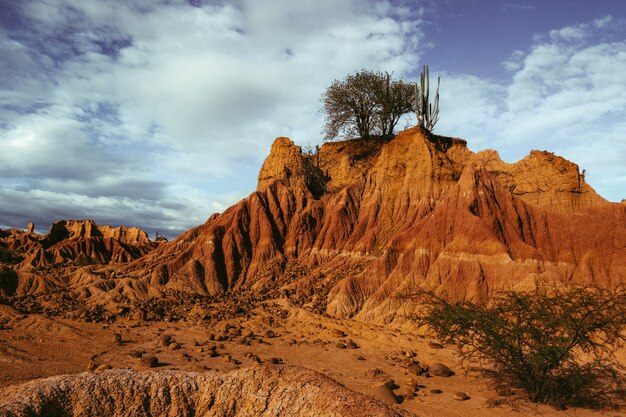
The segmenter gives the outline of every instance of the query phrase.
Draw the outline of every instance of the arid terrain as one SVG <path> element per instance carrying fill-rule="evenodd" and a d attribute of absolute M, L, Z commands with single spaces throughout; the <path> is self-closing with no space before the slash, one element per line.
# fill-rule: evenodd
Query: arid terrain
<path fill-rule="evenodd" d="M 577 165 L 546 151 L 534 151 L 520 162 L 505 164 L 494 151 L 471 152 L 464 140 L 431 135 L 416 128 L 402 132 L 392 139 L 327 143 L 316 153 L 305 153 L 288 138 L 277 138 L 259 174 L 258 191 L 171 241 L 152 241 L 137 228 L 99 226 L 91 221 L 59 221 L 44 235 L 17 229 L 0 231 L 0 246 L 4 253 L 0 269 L 0 415 L 45 415 L 46 409 L 79 415 L 346 415 L 491 416 L 526 415 L 564 416 L 625 415 L 623 391 L 610 392 L 601 410 L 571 407 L 564 411 L 529 402 L 520 391 L 495 387 L 487 367 L 460 362 L 454 345 L 442 343 L 413 323 L 421 305 L 412 295 L 421 287 L 453 300 L 487 301 L 501 290 L 527 291 L 550 286 L 596 285 L 610 289 L 626 283 L 626 205 L 606 201 L 587 184 Z M 626 363 L 626 352 L 617 352 L 621 364 Z"/>

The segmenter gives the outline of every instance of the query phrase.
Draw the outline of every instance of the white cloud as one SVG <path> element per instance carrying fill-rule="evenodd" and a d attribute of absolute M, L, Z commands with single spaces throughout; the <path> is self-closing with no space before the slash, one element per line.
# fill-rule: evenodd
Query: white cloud
<path fill-rule="evenodd" d="M 535 38 L 535 42 L 527 52 L 517 51 L 503 65 L 512 72 L 510 82 L 498 82 L 460 75 L 447 75 L 442 86 L 442 111 L 441 132 L 448 134 L 466 134 L 471 144 L 498 149 L 507 160 L 516 160 L 524 156 L 531 149 L 549 149 L 577 163 L 587 171 L 587 180 L 604 196 L 612 200 L 621 199 L 626 188 L 626 130 L 623 122 L 626 114 L 626 40 L 609 40 L 614 31 L 623 27 L 622 23 L 608 17 L 588 23 L 551 31 L 548 37 L 540 35 Z"/>
<path fill-rule="evenodd" d="M 362 68 L 394 71 L 398 77 L 413 69 L 417 61 L 416 47 L 421 38 L 419 12 L 405 11 L 400 19 L 391 3 L 384 1 L 320 1 L 316 3 L 248 0 L 192 7 L 183 1 L 135 1 L 110 3 L 99 1 L 44 0 L 23 2 L 18 6 L 26 23 L 22 28 L 0 34 L 0 56 L 7 58 L 0 74 L 13 76 L 10 85 L 0 85 L 0 106 L 7 122 L 0 124 L 0 171 L 6 183 L 23 187 L 3 190 L 24 197 L 40 191 L 60 209 L 66 204 L 78 211 L 91 206 L 96 213 L 116 213 L 119 219 L 142 219 L 142 223 L 185 229 L 253 188 L 258 168 L 274 137 L 287 134 L 300 143 L 318 143 L 322 121 L 318 98 L 331 81 Z M 143 186 L 159 197 L 149 201 L 157 207 L 166 200 L 193 201 L 182 221 L 147 213 L 140 198 L 136 207 L 125 190 Z M 31 206 L 33 213 L 44 206 Z M 41 104 L 31 109 L 33 101 Z"/>

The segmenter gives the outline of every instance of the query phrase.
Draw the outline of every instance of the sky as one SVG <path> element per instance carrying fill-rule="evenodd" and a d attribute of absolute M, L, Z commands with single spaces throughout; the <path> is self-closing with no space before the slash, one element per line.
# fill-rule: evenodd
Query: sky
<path fill-rule="evenodd" d="M 507 163 L 520 160 L 532 149 L 549 150 L 577 163 L 586 173 L 586 180 L 604 197 L 613 202 L 626 198 L 626 2 L 615 0 L 413 0 L 226 0 L 0 0 L 0 227 L 24 228 L 30 221 L 43 233 L 54 220 L 90 218 L 101 224 L 139 226 L 153 236 L 157 231 L 171 238 L 196 225 L 254 191 L 260 167 L 275 137 L 287 136 L 302 146 L 321 144 L 323 121 L 320 96 L 333 81 L 362 69 L 393 72 L 394 79 L 417 80 L 422 65 L 429 64 L 431 76 L 441 75 L 441 118 L 434 133 L 465 138 L 471 150 L 496 149 Z M 408 116 L 401 129 L 415 122 Z"/>

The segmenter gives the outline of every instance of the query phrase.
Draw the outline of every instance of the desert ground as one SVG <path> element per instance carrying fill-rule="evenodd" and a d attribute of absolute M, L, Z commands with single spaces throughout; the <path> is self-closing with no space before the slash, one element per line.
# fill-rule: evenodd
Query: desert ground
<path fill-rule="evenodd" d="M 287 299 L 264 302 L 247 314 L 212 324 L 202 321 L 155 322 L 120 318 L 111 323 L 98 323 L 34 314 L 22 315 L 6 305 L 0 308 L 3 325 L 0 331 L 0 388 L 5 390 L 13 385 L 61 374 L 98 373 L 114 372 L 118 369 L 146 370 L 148 366 L 137 358 L 155 356 L 159 363 L 149 371 L 180 370 L 213 374 L 228 373 L 242 368 L 271 366 L 282 367 L 295 366 L 307 368 L 328 376 L 351 390 L 385 401 L 393 407 L 420 416 L 494 416 L 529 415 L 552 416 L 625 416 L 618 394 L 613 396 L 614 406 L 599 410 L 576 408 L 558 410 L 546 405 L 538 405 L 525 400 L 521 392 L 496 389 L 490 376 L 477 366 L 460 363 L 454 345 L 445 345 L 431 338 L 417 335 L 408 327 L 404 330 L 326 317 L 292 306 Z M 445 364 L 454 373 L 449 377 L 433 375 L 437 363 Z M 393 388 L 397 401 L 390 398 L 383 385 Z M 424 372 L 425 366 L 430 366 L 431 372 Z M 459 393 L 468 397 L 460 401 Z M 626 356 L 619 352 L 622 361 Z"/>

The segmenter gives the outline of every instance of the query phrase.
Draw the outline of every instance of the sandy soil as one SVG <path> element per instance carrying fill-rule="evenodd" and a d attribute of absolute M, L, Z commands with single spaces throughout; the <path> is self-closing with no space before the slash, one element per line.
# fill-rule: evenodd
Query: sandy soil
<path fill-rule="evenodd" d="M 430 339 L 416 336 L 410 332 L 344 320 L 330 319 L 282 304 L 271 303 L 255 310 L 251 319 L 230 320 L 211 327 L 203 322 L 162 322 L 118 321 L 112 324 L 90 323 L 34 315 L 22 316 L 0 305 L 0 316 L 6 323 L 0 330 L 0 387 L 49 376 L 84 372 L 91 366 L 107 364 L 115 368 L 141 368 L 133 354 L 156 355 L 159 361 L 157 369 L 204 370 L 226 370 L 274 362 L 298 365 L 324 373 L 351 389 L 373 396 L 380 385 L 391 378 L 397 384 L 396 395 L 407 394 L 407 385 L 417 383 L 418 390 L 413 398 L 406 396 L 401 404 L 397 405 L 420 416 L 500 416 L 523 415 L 560 416 L 626 416 L 624 409 L 603 411 L 571 408 L 563 411 L 528 402 L 519 394 L 502 398 L 496 394 L 489 378 L 477 370 L 467 370 L 460 364 L 454 346 L 433 347 Z M 445 363 L 456 373 L 452 377 L 417 376 L 406 369 L 408 351 L 422 364 Z M 454 399 L 454 394 L 459 391 L 469 394 L 469 400 L 459 401 Z M 340 343 L 356 342 L 357 348 L 343 348 Z M 160 341 L 163 335 L 171 335 L 171 341 L 165 345 Z M 121 342 L 115 342 L 115 333 L 121 335 Z M 217 356 L 211 357 L 211 349 L 214 345 Z M 434 389 L 442 390 L 440 394 L 430 393 Z M 345 336 L 338 335 L 337 330 L 344 332 Z"/>

